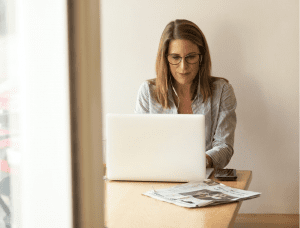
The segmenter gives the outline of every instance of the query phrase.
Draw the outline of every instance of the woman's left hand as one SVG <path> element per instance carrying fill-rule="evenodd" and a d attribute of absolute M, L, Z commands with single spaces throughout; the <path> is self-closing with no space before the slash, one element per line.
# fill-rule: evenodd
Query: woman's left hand
<path fill-rule="evenodd" d="M 213 167 L 213 163 L 211 157 L 210 156 L 206 154 L 206 168 L 212 168 Z"/>

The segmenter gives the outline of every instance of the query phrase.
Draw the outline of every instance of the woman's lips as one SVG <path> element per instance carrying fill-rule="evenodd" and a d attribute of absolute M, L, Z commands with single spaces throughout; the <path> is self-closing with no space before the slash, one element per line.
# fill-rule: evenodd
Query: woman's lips
<path fill-rule="evenodd" d="M 177 73 L 181 76 L 187 76 L 191 73 Z"/>

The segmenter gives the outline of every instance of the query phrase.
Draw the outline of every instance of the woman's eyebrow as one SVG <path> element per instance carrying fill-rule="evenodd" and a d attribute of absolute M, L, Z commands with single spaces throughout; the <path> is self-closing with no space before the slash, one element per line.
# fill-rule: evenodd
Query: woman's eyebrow
<path fill-rule="evenodd" d="M 196 52 L 191 52 L 188 54 L 186 55 L 195 54 L 199 54 Z"/>
<path fill-rule="evenodd" d="M 196 52 L 191 52 L 186 55 L 184 56 L 187 56 L 193 54 L 199 54 Z M 179 55 L 180 57 L 180 54 L 176 53 L 171 53 L 168 55 Z"/>

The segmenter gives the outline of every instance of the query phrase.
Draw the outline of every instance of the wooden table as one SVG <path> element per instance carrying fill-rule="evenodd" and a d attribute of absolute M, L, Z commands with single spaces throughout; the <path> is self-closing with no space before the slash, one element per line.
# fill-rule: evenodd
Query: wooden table
<path fill-rule="evenodd" d="M 159 227 L 166 228 L 200 227 L 206 228 L 213 227 L 232 227 L 234 223 L 237 214 L 242 202 L 237 202 L 214 206 L 209 206 L 202 208 L 185 208 L 175 205 L 157 200 L 141 194 L 148 191 L 154 187 L 154 189 L 166 188 L 180 184 L 181 183 L 149 182 L 138 182 L 116 181 L 105 181 L 105 225 L 109 228 L 161 228 Z M 252 171 L 237 171 L 237 181 L 222 181 L 221 183 L 231 187 L 247 190 L 252 179 Z M 219 181 L 212 177 L 213 180 Z"/>

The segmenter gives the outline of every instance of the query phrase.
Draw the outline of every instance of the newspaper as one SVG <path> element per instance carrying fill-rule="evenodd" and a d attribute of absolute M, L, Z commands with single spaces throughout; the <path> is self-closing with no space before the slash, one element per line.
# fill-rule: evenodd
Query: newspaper
<path fill-rule="evenodd" d="M 229 187 L 223 184 L 214 181 L 210 179 L 206 179 L 202 182 L 191 182 L 184 184 L 179 185 L 169 188 L 156 190 L 154 189 L 142 194 L 162 201 L 170 203 L 175 204 L 179 206 L 191 208 L 208 206 L 234 202 L 238 201 L 251 199 L 259 197 L 261 193 L 238 189 Z"/>

